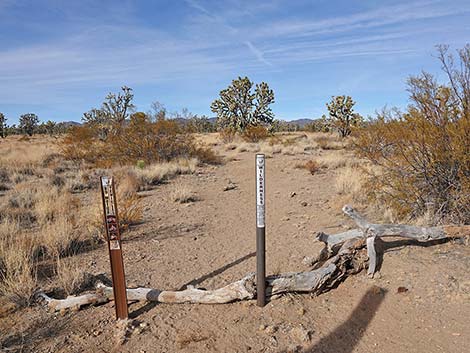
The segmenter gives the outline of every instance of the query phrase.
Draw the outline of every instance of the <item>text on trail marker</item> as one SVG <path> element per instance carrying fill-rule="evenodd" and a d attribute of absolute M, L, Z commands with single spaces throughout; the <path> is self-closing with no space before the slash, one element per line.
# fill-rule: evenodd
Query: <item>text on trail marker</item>
<path fill-rule="evenodd" d="M 110 259 L 116 314 L 117 319 L 124 319 L 128 318 L 127 296 L 126 290 L 124 267 L 122 254 L 121 239 L 119 227 L 119 222 L 117 206 L 117 201 L 115 195 L 115 188 L 113 178 L 101 177 L 101 188 L 104 216 L 104 220 L 106 232 L 106 238 L 108 245 Z"/>

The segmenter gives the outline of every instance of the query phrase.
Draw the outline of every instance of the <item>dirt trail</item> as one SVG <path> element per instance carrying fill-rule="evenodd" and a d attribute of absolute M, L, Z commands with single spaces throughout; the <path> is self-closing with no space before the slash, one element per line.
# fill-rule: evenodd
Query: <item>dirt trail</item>
<path fill-rule="evenodd" d="M 113 336 L 113 308 L 111 303 L 62 316 L 45 313 L 41 308 L 28 309 L 2 319 L 1 330 L 11 327 L 6 347 L 22 347 L 23 352 L 109 352 L 114 348 L 116 352 L 281 352 L 288 351 L 342 353 L 357 352 L 448 352 L 459 353 L 470 352 L 470 332 L 467 319 L 470 315 L 470 247 L 448 243 L 431 247 L 395 247 L 386 253 L 379 278 L 371 280 L 363 273 L 349 279 L 332 291 L 318 297 L 306 295 L 289 295 L 273 301 L 261 310 L 254 301 L 220 305 L 174 305 L 134 304 L 130 306 L 131 315 L 142 325 L 125 344 L 116 348 Z M 186 175 L 145 193 L 145 221 L 125 235 L 124 252 L 128 285 L 172 289 L 192 284 L 205 288 L 214 288 L 235 280 L 255 270 L 254 185 L 254 153 L 242 153 L 222 167 L 202 167 L 194 175 Z M 334 171 L 326 170 L 313 176 L 305 170 L 294 168 L 297 162 L 312 157 L 276 155 L 267 161 L 267 273 L 307 270 L 301 259 L 317 252 L 321 246 L 314 240 L 314 233 L 321 230 L 332 233 L 354 225 L 341 214 L 334 190 Z M 74 258 L 90 273 L 110 272 L 105 247 Z M 188 184 L 200 200 L 189 204 L 174 203 L 168 196 L 176 183 Z M 237 186 L 234 190 L 223 191 L 230 181 Z M 398 287 L 406 287 L 405 293 L 397 293 Z"/>

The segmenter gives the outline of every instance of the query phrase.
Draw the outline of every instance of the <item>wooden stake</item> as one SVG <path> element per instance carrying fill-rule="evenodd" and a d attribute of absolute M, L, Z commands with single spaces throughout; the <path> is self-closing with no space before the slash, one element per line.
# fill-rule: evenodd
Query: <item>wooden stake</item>
<path fill-rule="evenodd" d="M 119 224 L 115 187 L 113 178 L 105 177 L 101 177 L 100 180 L 102 196 L 106 234 L 109 252 L 111 268 L 116 315 L 116 319 L 128 319 L 128 312 L 126 288 L 124 266 L 122 254 L 122 248 Z"/>

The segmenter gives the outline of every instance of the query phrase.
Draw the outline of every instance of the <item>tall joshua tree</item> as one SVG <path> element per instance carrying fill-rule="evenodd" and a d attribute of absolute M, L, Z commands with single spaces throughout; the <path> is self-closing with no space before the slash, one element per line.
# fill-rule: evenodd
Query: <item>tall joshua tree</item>
<path fill-rule="evenodd" d="M 274 100 L 274 93 L 264 81 L 256 85 L 253 92 L 253 84 L 248 77 L 238 77 L 238 79 L 232 81 L 231 85 L 219 92 L 220 97 L 212 102 L 211 107 L 212 112 L 217 113 L 217 125 L 222 128 L 229 128 L 240 132 L 250 125 L 269 124 L 273 123 L 274 115 L 270 107 Z"/>

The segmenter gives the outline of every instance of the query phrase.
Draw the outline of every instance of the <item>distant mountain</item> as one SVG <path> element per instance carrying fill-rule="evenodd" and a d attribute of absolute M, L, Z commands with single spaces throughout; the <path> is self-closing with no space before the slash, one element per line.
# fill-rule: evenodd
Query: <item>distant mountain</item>
<path fill-rule="evenodd" d="M 316 120 L 317 119 L 315 119 L 303 118 L 294 120 L 288 121 L 285 122 L 291 125 L 297 125 L 301 127 L 301 128 L 305 127 L 305 125 L 309 124 Z"/>
<path fill-rule="evenodd" d="M 59 124 L 61 124 L 68 128 L 69 127 L 75 126 L 79 126 L 83 124 L 80 123 L 75 121 L 65 121 L 63 122 L 59 122 Z"/>

